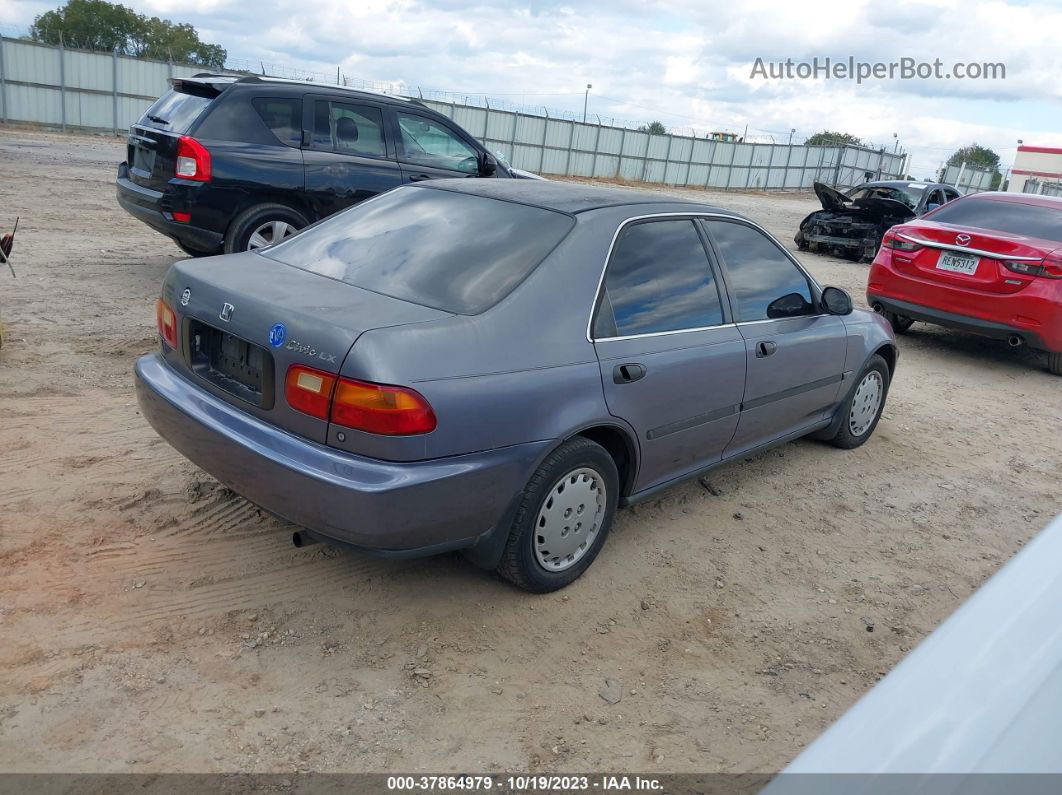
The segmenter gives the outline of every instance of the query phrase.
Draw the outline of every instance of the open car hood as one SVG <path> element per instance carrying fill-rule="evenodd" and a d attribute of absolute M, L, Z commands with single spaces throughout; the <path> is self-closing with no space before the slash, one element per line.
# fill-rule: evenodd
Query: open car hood
<path fill-rule="evenodd" d="M 853 200 L 836 190 L 821 182 L 815 182 L 813 186 L 816 195 L 820 201 L 822 208 L 825 210 L 835 211 L 847 209 Z"/>

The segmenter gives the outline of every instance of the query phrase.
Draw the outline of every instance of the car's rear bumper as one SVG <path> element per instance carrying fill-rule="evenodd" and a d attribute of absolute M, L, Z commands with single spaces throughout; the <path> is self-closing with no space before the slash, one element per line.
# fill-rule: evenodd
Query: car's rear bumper
<path fill-rule="evenodd" d="M 134 183 L 128 176 L 128 164 L 122 163 L 119 168 L 116 184 L 116 192 L 119 205 L 133 216 L 164 235 L 178 240 L 192 248 L 208 252 L 221 249 L 224 237 L 222 233 L 174 220 L 164 193 Z"/>
<path fill-rule="evenodd" d="M 873 307 L 921 321 L 997 339 L 1008 339 L 1015 335 L 1021 337 L 1023 342 L 1035 348 L 1048 349 L 1047 342 L 1035 332 L 1023 327 L 1008 325 L 952 313 L 868 293 L 867 298 L 869 304 Z"/>
<path fill-rule="evenodd" d="M 157 353 L 140 357 L 135 368 L 137 395 L 144 416 L 157 432 L 181 453 L 237 493 L 275 515 L 306 528 L 323 537 L 383 554 L 407 556 L 469 547 L 500 523 L 552 442 L 542 441 L 466 455 L 411 463 L 389 462 L 351 455 L 286 433 L 205 392 L 176 372 Z"/>

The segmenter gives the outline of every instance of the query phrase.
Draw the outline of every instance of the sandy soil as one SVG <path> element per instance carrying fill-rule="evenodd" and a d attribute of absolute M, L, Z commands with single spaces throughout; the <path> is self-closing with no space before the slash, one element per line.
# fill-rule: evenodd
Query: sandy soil
<path fill-rule="evenodd" d="M 155 347 L 152 300 L 178 248 L 119 210 L 113 195 L 114 167 L 124 154 L 120 141 L 2 129 L 0 138 L 0 228 L 22 215 L 15 260 L 19 278 L 0 272 L 0 295 L 10 339 L 0 354 L 0 769 L 11 771 L 576 771 L 617 768 L 648 772 L 777 770 L 858 698 L 1060 509 L 1062 383 L 1035 353 L 920 325 L 903 339 L 899 373 L 877 435 L 861 449 L 845 453 L 807 440 L 789 444 L 673 489 L 654 502 L 620 514 L 613 535 L 587 576 L 560 594 L 532 598 L 453 556 L 391 564 L 322 547 L 294 550 L 287 529 L 214 482 L 159 440 L 138 414 L 130 378 L 134 357 Z M 698 195 L 756 217 L 786 242 L 814 201 L 806 196 Z M 810 255 L 803 258 L 822 281 L 846 287 L 861 301 L 867 266 Z M 623 700 L 611 706 L 599 694 L 607 677 L 622 684 Z"/>

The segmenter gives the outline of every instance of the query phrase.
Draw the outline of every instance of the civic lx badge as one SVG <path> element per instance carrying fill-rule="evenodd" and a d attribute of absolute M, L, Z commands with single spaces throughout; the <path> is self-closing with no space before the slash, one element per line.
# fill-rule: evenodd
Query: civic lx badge
<path fill-rule="evenodd" d="M 187 306 L 190 300 L 191 293 L 189 288 L 185 288 L 181 294 L 180 303 L 181 306 Z"/>
<path fill-rule="evenodd" d="M 234 306 L 227 302 L 223 304 L 219 317 L 223 321 L 228 322 L 231 318 L 234 311 Z"/>
<path fill-rule="evenodd" d="M 971 241 L 971 237 L 967 234 L 961 233 L 956 236 L 955 241 L 956 244 L 962 246 L 967 246 Z"/>

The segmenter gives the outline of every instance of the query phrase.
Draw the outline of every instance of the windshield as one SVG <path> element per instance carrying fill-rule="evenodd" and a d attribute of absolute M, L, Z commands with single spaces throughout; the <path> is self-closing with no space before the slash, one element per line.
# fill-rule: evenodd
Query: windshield
<path fill-rule="evenodd" d="M 178 133 L 186 133 L 205 108 L 212 102 L 212 98 L 172 90 L 155 101 L 141 119 L 139 124 Z"/>
<path fill-rule="evenodd" d="M 308 271 L 389 296 L 449 312 L 472 315 L 485 311 L 510 293 L 569 232 L 575 221 L 568 215 L 536 207 L 433 188 L 405 187 L 396 189 L 336 215 L 265 251 L 261 255 Z"/>
<path fill-rule="evenodd" d="M 996 201 L 977 198 L 950 202 L 926 216 L 934 221 L 959 226 L 967 226 L 1000 231 L 1013 235 L 1053 241 L 1062 241 L 1062 209 L 1009 201 Z"/>
<path fill-rule="evenodd" d="M 890 186 L 862 186 L 852 189 L 848 194 L 851 199 L 877 198 L 888 199 L 898 201 L 912 209 L 916 207 L 927 187 L 925 184 L 912 183 L 898 187 Z"/>

